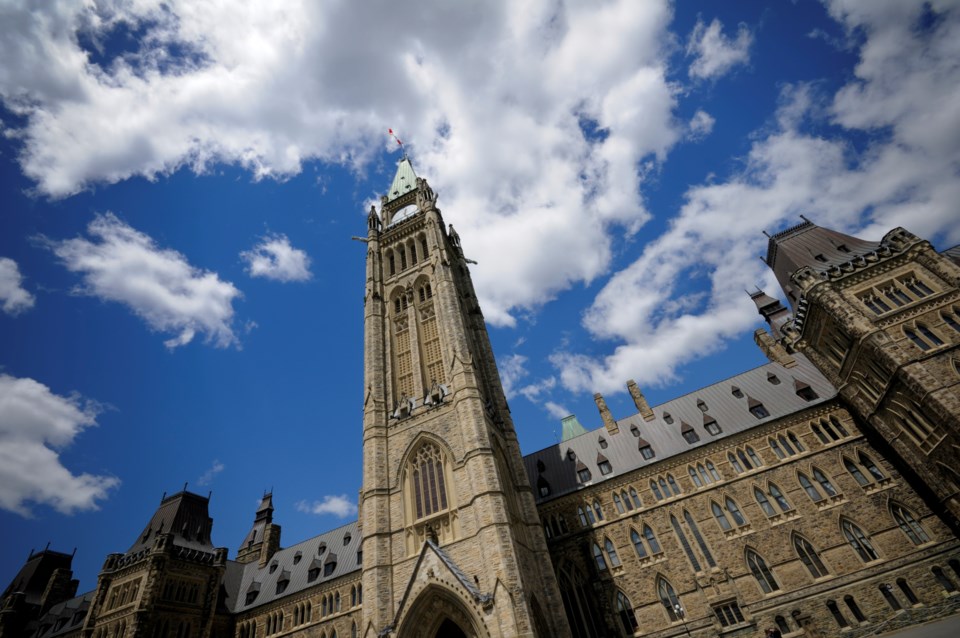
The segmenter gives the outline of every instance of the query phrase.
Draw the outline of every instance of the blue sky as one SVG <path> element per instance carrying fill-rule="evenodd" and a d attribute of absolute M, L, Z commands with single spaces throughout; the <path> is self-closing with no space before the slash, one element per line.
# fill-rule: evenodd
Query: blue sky
<path fill-rule="evenodd" d="M 0 3 L 0 512 L 0 582 L 7 583 L 31 548 L 78 549 L 74 566 L 82 591 L 92 587 L 105 554 L 126 551 L 165 492 L 213 490 L 214 543 L 234 550 L 248 529 L 262 491 L 273 488 L 285 545 L 337 526 L 354 516 L 360 482 L 363 246 L 349 239 L 365 232 L 365 212 L 389 184 L 399 153 L 385 131 L 393 127 L 463 239 L 524 450 L 531 452 L 555 442 L 561 416 L 575 412 L 588 428 L 600 425 L 592 394 L 601 391 L 617 417 L 633 412 L 624 383 L 635 378 L 655 404 L 763 362 L 751 339 L 760 319 L 743 290 L 758 285 L 779 294 L 760 260 L 768 232 L 794 224 L 802 213 L 825 226 L 875 239 L 899 224 L 945 248 L 960 242 L 956 202 L 960 200 L 960 13 L 953 2 L 810 0 L 759 2 L 417 3 L 398 15 L 394 3 L 118 1 L 56 4 L 38 1 Z"/>

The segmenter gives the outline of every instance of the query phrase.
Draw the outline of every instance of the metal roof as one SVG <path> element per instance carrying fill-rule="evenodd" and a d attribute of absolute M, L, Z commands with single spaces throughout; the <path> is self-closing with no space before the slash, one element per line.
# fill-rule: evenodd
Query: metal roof
<path fill-rule="evenodd" d="M 790 277 L 802 267 L 808 266 L 822 274 L 832 267 L 845 264 L 855 257 L 876 251 L 881 246 L 881 242 L 871 242 L 818 226 L 807 220 L 800 224 L 787 229 L 770 237 L 766 262 L 772 270 L 792 306 L 795 310 L 800 295 Z"/>
<path fill-rule="evenodd" d="M 566 441 L 588 432 L 579 421 L 575 415 L 570 415 L 562 419 L 562 441 Z"/>
<path fill-rule="evenodd" d="M 403 157 L 398 164 L 396 172 L 391 185 L 387 193 L 387 201 L 389 202 L 397 199 L 404 194 L 416 188 L 416 176 L 411 163 L 407 157 Z"/>
<path fill-rule="evenodd" d="M 550 494 L 543 498 L 537 489 L 537 503 L 543 502 L 660 462 L 682 453 L 770 422 L 820 403 L 835 396 L 836 391 L 806 358 L 795 354 L 797 365 L 788 369 L 776 363 L 768 363 L 654 407 L 654 419 L 646 422 L 638 413 L 618 421 L 619 432 L 612 435 L 602 427 L 524 457 L 525 467 L 532 484 L 542 478 L 549 484 Z M 807 384 L 816 394 L 818 398 L 808 401 L 797 394 L 798 384 Z M 589 470 L 593 478 L 583 485 L 578 481 L 577 470 L 582 464 Z M 759 419 L 750 412 L 751 403 L 763 405 L 770 415 Z M 715 419 L 722 431 L 715 436 L 708 433 L 702 424 Z M 656 456 L 645 460 L 640 451 L 641 443 L 648 443 Z M 612 473 L 602 475 L 597 459 L 602 457 L 609 461 Z M 700 439 L 689 444 L 681 433 L 691 428 Z M 741 390 L 741 397 L 733 396 L 734 385 Z M 707 407 L 705 412 L 698 405 L 701 401 Z M 544 468 L 542 472 L 538 470 L 538 462 Z"/>
<path fill-rule="evenodd" d="M 267 564 L 261 568 L 256 561 L 244 564 L 228 560 L 223 583 L 227 596 L 225 604 L 232 613 L 239 613 L 289 596 L 320 583 L 333 580 L 360 569 L 357 553 L 362 548 L 357 520 L 343 526 L 276 552 Z M 337 562 L 330 575 L 324 575 L 324 566 L 332 560 Z M 246 599 L 248 591 L 258 591 L 255 599 L 248 605 Z M 309 573 L 312 568 L 320 570 L 317 578 L 310 580 Z M 287 585 L 278 593 L 277 582 L 287 581 Z"/>
<path fill-rule="evenodd" d="M 959 266 L 960 264 L 960 245 L 958 245 L 944 250 L 941 254 L 950 259 Z"/>
<path fill-rule="evenodd" d="M 155 536 L 162 533 L 174 534 L 173 544 L 177 546 L 208 553 L 214 550 L 210 537 L 213 523 L 208 511 L 209 498 L 186 491 L 182 491 L 163 499 L 142 533 L 126 552 L 127 556 L 149 550 L 153 545 Z"/>
<path fill-rule="evenodd" d="M 81 595 L 53 605 L 39 620 L 39 625 L 36 632 L 32 634 L 35 638 L 49 638 L 66 634 L 79 628 L 84 622 L 88 608 L 93 599 L 95 591 L 91 591 Z"/>

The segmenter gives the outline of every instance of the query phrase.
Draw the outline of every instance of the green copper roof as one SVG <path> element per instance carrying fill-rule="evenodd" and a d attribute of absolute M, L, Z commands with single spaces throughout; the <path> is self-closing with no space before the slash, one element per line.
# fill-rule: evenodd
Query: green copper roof
<path fill-rule="evenodd" d="M 562 419 L 562 442 L 569 440 L 587 432 L 583 425 L 580 423 L 575 415 L 570 415 Z"/>
<path fill-rule="evenodd" d="M 387 202 L 392 201 L 398 198 L 402 195 L 416 188 L 416 177 L 410 160 L 405 156 L 398 164 L 396 173 L 387 195 Z"/>

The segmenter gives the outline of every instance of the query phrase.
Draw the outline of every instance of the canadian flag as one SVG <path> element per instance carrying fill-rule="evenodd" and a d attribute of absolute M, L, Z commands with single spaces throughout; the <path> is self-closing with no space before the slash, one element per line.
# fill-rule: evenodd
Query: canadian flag
<path fill-rule="evenodd" d="M 401 141 L 394 133 L 392 128 L 388 128 L 388 134 L 396 141 L 398 145 L 402 147 L 403 145 Z"/>

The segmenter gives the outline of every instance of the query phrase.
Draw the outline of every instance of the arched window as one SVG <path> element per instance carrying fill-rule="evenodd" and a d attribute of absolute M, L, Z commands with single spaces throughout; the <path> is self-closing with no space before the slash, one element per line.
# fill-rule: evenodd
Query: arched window
<path fill-rule="evenodd" d="M 918 605 L 919 601 L 912 589 L 904 578 L 897 578 L 897 585 L 911 605 Z"/>
<path fill-rule="evenodd" d="M 710 460 L 706 460 L 706 466 L 708 471 L 712 478 L 716 481 L 721 481 L 722 479 L 714 465 Z"/>
<path fill-rule="evenodd" d="M 615 491 L 612 498 L 615 506 L 617 510 L 620 514 L 625 514 L 625 509 L 622 503 L 619 495 Z"/>
<path fill-rule="evenodd" d="M 842 460 L 845 468 L 854 478 L 861 487 L 870 484 L 870 480 L 865 476 L 857 465 L 847 457 L 845 455 Z"/>
<path fill-rule="evenodd" d="M 602 572 L 607 570 L 607 565 L 602 551 L 599 545 L 595 543 L 593 543 L 592 549 L 597 569 Z"/>
<path fill-rule="evenodd" d="M 597 499 L 593 503 L 593 508 L 596 515 L 597 520 L 603 521 L 604 518 L 600 503 Z"/>
<path fill-rule="evenodd" d="M 909 509 L 899 503 L 891 502 L 890 509 L 892 515 L 895 521 L 903 533 L 916 545 L 928 542 L 930 539 L 926 532 Z"/>
<path fill-rule="evenodd" d="M 955 331 L 960 333 L 960 321 L 958 321 L 958 315 L 956 309 L 952 312 L 948 311 L 943 311 L 941 314 L 943 321 L 951 328 Z"/>
<path fill-rule="evenodd" d="M 711 509 L 720 526 L 725 531 L 729 531 L 733 529 L 723 510 L 717 502 L 711 502 Z"/>
<path fill-rule="evenodd" d="M 886 478 L 885 476 L 879 468 L 868 455 L 867 455 L 861 451 L 858 454 L 858 458 L 860 465 L 864 467 L 873 478 L 878 481 L 883 480 Z"/>
<path fill-rule="evenodd" d="M 356 623 L 357 622 L 352 622 L 351 625 L 351 632 L 350 634 L 351 638 L 358 638 L 358 629 Z"/>
<path fill-rule="evenodd" d="M 813 578 L 821 578 L 829 573 L 825 566 L 820 558 L 818 553 L 811 543 L 801 536 L 794 534 L 792 538 L 793 542 L 794 548 L 798 556 Z"/>
<path fill-rule="evenodd" d="M 650 487 L 657 501 L 663 500 L 663 496 L 655 481 L 651 479 L 650 482 Z"/>
<path fill-rule="evenodd" d="M 929 342 L 935 346 L 940 346 L 944 344 L 942 340 L 926 326 L 923 324 L 917 324 L 917 329 L 920 334 Z"/>
<path fill-rule="evenodd" d="M 604 543 L 604 547 L 608 556 L 611 567 L 619 567 L 621 564 L 617 553 L 614 545 L 609 538 L 605 538 Z"/>
<path fill-rule="evenodd" d="M 869 562 L 880 558 L 868 537 L 857 525 L 846 519 L 841 520 L 841 530 L 843 534 L 860 559 L 864 562 Z"/>
<path fill-rule="evenodd" d="M 729 496 L 725 498 L 725 504 L 727 509 L 730 513 L 735 523 L 739 526 L 745 525 L 746 521 L 739 509 L 737 505 Z"/>
<path fill-rule="evenodd" d="M 728 461 L 732 467 L 733 467 L 737 474 L 741 474 L 745 471 L 743 467 L 737 459 L 732 453 L 728 453 L 727 458 L 728 456 Z"/>
<path fill-rule="evenodd" d="M 746 561 L 748 567 L 764 593 L 770 593 L 773 591 L 779 590 L 779 586 L 771 571 L 765 561 L 755 550 L 748 548 L 745 553 Z"/>
<path fill-rule="evenodd" d="M 802 473 L 798 473 L 798 479 L 800 484 L 811 499 L 815 502 L 823 501 L 823 497 L 816 488 L 812 485 L 807 476 Z"/>
<path fill-rule="evenodd" d="M 836 622 L 840 627 L 847 627 L 850 625 L 840 611 L 835 601 L 831 600 L 826 601 L 826 605 L 831 614 Z"/>
<path fill-rule="evenodd" d="M 694 570 L 700 572 L 702 568 L 691 547 L 688 540 L 675 516 L 671 514 L 670 518 L 672 527 L 679 540 L 684 551 Z"/>
<path fill-rule="evenodd" d="M 597 638 L 599 634 L 594 616 L 594 611 L 597 607 L 590 597 L 589 591 L 579 571 L 572 567 L 566 565 L 561 567 L 558 580 L 562 600 L 573 635 L 577 638 Z"/>
<path fill-rule="evenodd" d="M 893 593 L 893 589 L 891 585 L 887 584 L 880 584 L 879 590 L 887 603 L 894 611 L 898 611 L 902 609 L 902 606 L 899 601 Z"/>
<path fill-rule="evenodd" d="M 662 551 L 654 533 L 651 527 L 645 524 L 643 528 L 643 535 L 649 546 L 651 554 L 658 554 Z"/>
<path fill-rule="evenodd" d="M 754 495 L 764 514 L 770 517 L 775 516 L 776 512 L 763 491 L 756 487 L 754 487 Z"/>
<path fill-rule="evenodd" d="M 946 593 L 952 593 L 957 591 L 957 587 L 953 582 L 944 572 L 940 567 L 933 567 L 931 571 L 937 581 Z"/>
<path fill-rule="evenodd" d="M 768 485 L 769 487 L 769 494 L 777 504 L 780 509 L 784 512 L 790 511 L 791 506 L 775 483 L 770 482 Z"/>
<path fill-rule="evenodd" d="M 681 494 L 681 491 L 673 475 L 668 473 L 667 476 L 667 480 L 673 495 L 676 496 Z"/>
<path fill-rule="evenodd" d="M 674 622 L 680 620 L 680 615 L 683 610 L 680 600 L 671 584 L 662 576 L 657 576 L 657 589 L 659 597 L 667 613 L 670 620 Z"/>
<path fill-rule="evenodd" d="M 778 629 L 782 634 L 790 633 L 790 629 L 784 617 L 780 615 L 776 615 L 774 619 Z"/>
<path fill-rule="evenodd" d="M 716 563 L 695 521 L 689 511 L 684 510 L 683 515 L 685 521 L 693 534 L 696 541 L 710 567 L 716 567 Z"/>
<path fill-rule="evenodd" d="M 648 553 L 646 549 L 640 536 L 636 530 L 631 529 L 631 541 L 635 548 L 637 554 L 640 559 L 644 558 L 648 556 Z"/>
<path fill-rule="evenodd" d="M 616 597 L 616 604 L 617 610 L 624 632 L 628 635 L 632 635 L 638 630 L 638 625 L 634 610 L 628 598 L 618 589 Z"/>
<path fill-rule="evenodd" d="M 411 473 L 413 496 L 416 520 L 447 509 L 447 493 L 445 484 L 444 465 L 444 459 L 439 447 L 432 443 L 428 442 L 422 444 L 414 456 L 409 469 Z"/>
<path fill-rule="evenodd" d="M 638 494 L 636 490 L 631 486 L 629 489 L 630 496 L 635 508 L 639 509 L 642 507 L 642 503 Z"/>
<path fill-rule="evenodd" d="M 703 487 L 703 484 L 696 471 L 693 467 L 688 467 L 688 472 L 690 476 L 692 481 L 697 488 Z"/>
<path fill-rule="evenodd" d="M 860 623 L 865 622 L 866 618 L 860 609 L 858 605 L 852 595 L 846 595 L 844 598 L 844 602 L 853 615 L 856 620 Z"/>
<path fill-rule="evenodd" d="M 932 346 L 919 336 L 917 335 L 915 331 L 909 328 L 904 327 L 903 331 L 906 337 L 910 339 L 920 350 L 925 351 L 929 350 Z"/>
<path fill-rule="evenodd" d="M 828 496 L 836 496 L 838 493 L 826 475 L 816 467 L 812 468 L 814 479 L 819 483 L 821 487 Z"/>
<path fill-rule="evenodd" d="M 633 510 L 633 506 L 629 497 L 626 491 L 622 490 L 620 494 L 622 500 L 625 508 L 629 511 Z"/>

